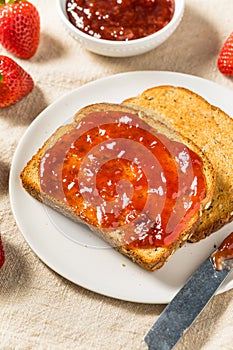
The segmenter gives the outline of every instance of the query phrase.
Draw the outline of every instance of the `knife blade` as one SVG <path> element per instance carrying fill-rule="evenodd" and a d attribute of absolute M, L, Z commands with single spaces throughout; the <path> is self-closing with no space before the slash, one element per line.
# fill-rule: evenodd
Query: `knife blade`
<path fill-rule="evenodd" d="M 222 243 L 217 251 L 218 265 L 219 267 L 219 262 L 225 261 L 224 265 L 220 264 L 221 271 L 216 269 L 216 261 L 213 260 L 213 253 L 209 256 L 189 279 L 186 283 L 167 306 L 157 320 L 153 325 L 145 337 L 145 341 L 147 344 L 149 350 L 169 350 L 173 349 L 180 339 L 209 302 L 226 278 L 229 273 L 232 269 L 232 265 L 226 263 L 232 260 L 224 260 L 233 258 L 233 232 Z"/>

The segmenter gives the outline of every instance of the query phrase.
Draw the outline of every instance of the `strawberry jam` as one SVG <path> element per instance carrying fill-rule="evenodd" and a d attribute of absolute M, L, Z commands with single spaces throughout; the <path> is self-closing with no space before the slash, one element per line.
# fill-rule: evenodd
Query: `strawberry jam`
<path fill-rule="evenodd" d="M 71 23 L 86 34 L 99 38 L 110 40 L 120 41 L 136 39 L 144 37 L 154 33 L 166 26 L 172 19 L 174 12 L 174 0 L 90 0 L 66 0 L 66 12 Z"/>
<path fill-rule="evenodd" d="M 45 153 L 41 161 L 40 172 L 41 188 L 45 193 L 70 206 L 77 216 L 88 224 L 103 230 L 117 230 L 121 233 L 124 244 L 133 247 L 147 247 L 166 246 L 175 240 L 193 215 L 200 208 L 200 201 L 205 197 L 205 180 L 202 170 L 202 162 L 200 157 L 180 142 L 170 140 L 151 127 L 135 114 L 118 111 L 101 111 L 90 113 L 84 118 L 69 132 L 64 135 L 49 149 Z"/>
<path fill-rule="evenodd" d="M 212 261 L 214 265 L 216 270 L 222 270 L 223 268 L 223 264 L 225 260 L 233 259 L 233 231 L 229 236 L 228 235 L 220 245 L 218 249 L 213 253 L 212 257 Z"/>

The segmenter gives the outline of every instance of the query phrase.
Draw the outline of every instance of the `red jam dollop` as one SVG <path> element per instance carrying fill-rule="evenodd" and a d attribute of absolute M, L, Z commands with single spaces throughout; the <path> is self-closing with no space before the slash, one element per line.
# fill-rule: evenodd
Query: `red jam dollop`
<path fill-rule="evenodd" d="M 76 127 L 64 135 L 49 149 L 45 153 L 41 161 L 40 172 L 41 188 L 45 193 L 70 206 L 77 216 L 88 224 L 103 230 L 118 230 L 122 235 L 122 239 L 125 246 L 145 248 L 169 245 L 176 239 L 194 214 L 200 207 L 200 201 L 204 198 L 206 190 L 205 181 L 202 170 L 202 162 L 199 156 L 188 148 L 182 143 L 171 140 L 156 131 L 135 114 L 118 111 L 101 111 L 90 113 L 78 123 Z"/>
<path fill-rule="evenodd" d="M 212 257 L 212 261 L 214 265 L 216 270 L 222 270 L 223 268 L 223 264 L 225 260 L 233 259 L 233 232 L 228 236 L 226 237 L 217 250 L 213 253 Z"/>
<path fill-rule="evenodd" d="M 85 33 L 94 37 L 103 39 L 119 41 L 124 41 L 136 39 L 144 37 L 154 33 L 161 29 L 169 23 L 173 16 L 175 7 L 174 0 L 90 0 L 66 0 L 66 11 L 70 22 L 76 27 Z"/>

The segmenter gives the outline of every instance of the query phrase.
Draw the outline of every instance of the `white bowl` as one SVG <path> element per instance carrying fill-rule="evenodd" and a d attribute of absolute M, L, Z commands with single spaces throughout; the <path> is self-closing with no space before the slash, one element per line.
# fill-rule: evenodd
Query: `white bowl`
<path fill-rule="evenodd" d="M 147 36 L 143 38 L 133 40 L 125 41 L 116 41 L 101 39 L 96 38 L 85 33 L 75 27 L 69 20 L 65 8 L 66 0 L 56 0 L 58 13 L 65 27 L 68 31 L 71 36 L 77 40 L 86 49 L 95 53 L 106 56 L 115 57 L 125 57 L 137 55 L 147 52 L 157 47 L 170 37 L 172 33 L 176 30 L 182 18 L 184 10 L 184 0 L 175 0 L 175 9 L 174 14 L 170 22 L 164 27 L 158 31 L 153 34 Z"/>

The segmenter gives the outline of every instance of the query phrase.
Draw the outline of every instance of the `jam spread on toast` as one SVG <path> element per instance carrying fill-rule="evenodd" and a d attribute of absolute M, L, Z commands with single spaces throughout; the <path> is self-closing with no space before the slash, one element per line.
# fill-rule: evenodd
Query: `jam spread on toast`
<path fill-rule="evenodd" d="M 174 13 L 174 0 L 94 0 L 90 1 L 84 0 L 66 0 L 66 12 L 71 23 L 86 34 L 99 38 L 118 41 L 123 41 L 141 38 L 147 36 L 156 32 L 162 28 L 170 22 Z"/>
<path fill-rule="evenodd" d="M 219 247 L 213 254 L 211 258 L 216 270 L 222 270 L 224 261 L 226 260 L 233 259 L 233 231 L 230 235 L 225 238 Z"/>
<path fill-rule="evenodd" d="M 40 164 L 40 178 L 41 188 L 43 192 L 70 207 L 75 212 L 77 216 L 88 224 L 102 230 L 112 231 L 117 230 L 121 235 L 123 244 L 132 248 L 148 248 L 160 246 L 168 246 L 177 238 L 195 213 L 199 210 L 201 200 L 205 197 L 206 185 L 202 169 L 202 161 L 200 157 L 181 142 L 172 140 L 159 132 L 141 119 L 137 114 L 120 111 L 111 110 L 91 112 L 82 119 L 68 132 L 59 138 L 53 146 L 46 150 Z"/>

